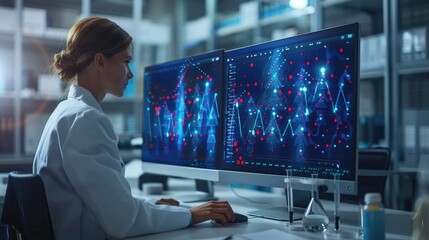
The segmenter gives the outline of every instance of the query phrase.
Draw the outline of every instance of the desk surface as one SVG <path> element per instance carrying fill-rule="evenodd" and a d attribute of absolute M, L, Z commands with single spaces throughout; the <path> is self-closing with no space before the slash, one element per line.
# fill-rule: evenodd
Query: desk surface
<path fill-rule="evenodd" d="M 359 206 L 342 203 L 340 207 L 341 217 L 340 234 L 333 233 L 333 203 L 328 201 L 322 201 L 331 221 L 328 230 L 324 233 L 313 233 L 302 231 L 293 231 L 288 228 L 288 223 L 284 222 L 249 216 L 248 223 L 240 223 L 223 226 L 214 223 L 206 222 L 193 226 L 187 228 L 174 231 L 148 235 L 130 239 L 134 240 L 143 239 L 204 239 L 224 237 L 231 235 L 243 234 L 261 232 L 271 229 L 275 229 L 309 239 L 359 239 L 357 234 L 359 219 Z M 235 212 L 241 213 L 247 215 L 247 212 L 258 209 L 283 206 L 285 205 L 285 196 L 279 191 L 276 193 L 268 193 L 245 189 L 235 189 L 235 193 L 246 198 L 238 197 L 229 186 L 219 184 L 215 186 L 215 196 L 222 200 L 228 200 L 232 206 Z M 396 210 L 386 209 L 386 239 L 410 239 L 412 222 L 412 213 Z M 154 195 L 148 196 L 137 189 L 133 190 L 133 195 L 156 199 L 163 197 L 172 197 L 180 200 L 180 196 L 193 193 L 193 181 L 182 179 L 169 179 L 170 191 L 165 192 L 161 195 Z M 198 205 L 201 203 L 193 203 L 193 205 Z"/>

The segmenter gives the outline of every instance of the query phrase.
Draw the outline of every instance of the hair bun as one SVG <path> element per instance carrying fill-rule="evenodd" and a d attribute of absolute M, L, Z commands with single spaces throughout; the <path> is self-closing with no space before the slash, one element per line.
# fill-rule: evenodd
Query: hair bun
<path fill-rule="evenodd" d="M 54 66 L 59 74 L 61 79 L 65 81 L 69 81 L 73 79 L 77 73 L 77 62 L 76 58 L 64 50 L 62 50 L 62 51 L 54 55 Z"/>

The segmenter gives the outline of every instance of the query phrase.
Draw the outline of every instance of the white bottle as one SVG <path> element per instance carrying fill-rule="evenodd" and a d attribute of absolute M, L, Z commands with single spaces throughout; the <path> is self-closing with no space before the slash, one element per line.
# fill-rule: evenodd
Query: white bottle
<path fill-rule="evenodd" d="M 367 193 L 364 198 L 365 202 L 365 205 L 362 213 L 363 215 L 362 219 L 363 223 L 363 240 L 385 240 L 385 215 L 383 206 L 381 202 L 381 195 L 378 193 Z"/>

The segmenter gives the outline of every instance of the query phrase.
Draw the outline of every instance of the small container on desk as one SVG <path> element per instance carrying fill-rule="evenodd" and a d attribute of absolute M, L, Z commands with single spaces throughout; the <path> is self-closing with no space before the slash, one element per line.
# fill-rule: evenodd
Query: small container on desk
<path fill-rule="evenodd" d="M 381 195 L 378 193 L 367 193 L 365 196 L 365 205 L 362 211 L 363 240 L 385 240 L 385 215 L 384 208 L 381 202 Z"/>

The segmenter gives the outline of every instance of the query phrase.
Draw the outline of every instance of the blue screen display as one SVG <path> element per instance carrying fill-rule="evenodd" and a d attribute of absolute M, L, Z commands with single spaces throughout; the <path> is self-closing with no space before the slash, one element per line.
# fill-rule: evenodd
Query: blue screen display
<path fill-rule="evenodd" d="M 323 178 L 332 178 L 332 174 L 337 173 L 345 180 L 354 180 L 356 168 L 357 137 L 356 133 L 358 112 L 357 101 L 359 62 L 359 47 L 358 24 L 354 24 L 335 28 L 233 50 L 225 52 L 225 73 L 226 79 L 225 103 L 224 156 L 220 169 L 249 172 L 284 175 L 286 169 L 293 169 L 293 175 L 309 177 L 311 173 L 316 173 Z"/>
<path fill-rule="evenodd" d="M 219 151 L 221 144 L 221 123 L 223 64 L 223 49 L 203 54 L 152 66 L 146 67 L 144 77 L 144 93 L 142 137 L 143 138 L 142 155 L 142 161 L 214 169 L 217 169 Z"/>

